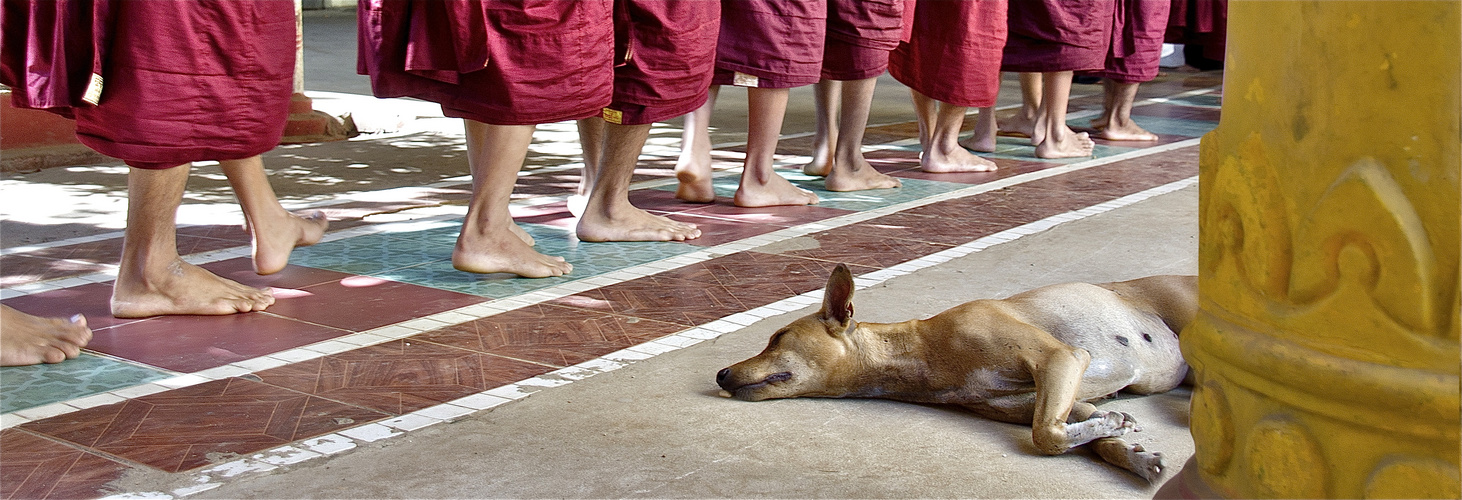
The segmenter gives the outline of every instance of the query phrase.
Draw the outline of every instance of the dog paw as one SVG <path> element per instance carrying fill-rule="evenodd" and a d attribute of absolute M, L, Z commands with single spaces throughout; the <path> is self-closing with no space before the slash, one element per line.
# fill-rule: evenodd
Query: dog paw
<path fill-rule="evenodd" d="M 1128 460 L 1131 465 L 1131 470 L 1151 483 L 1157 483 L 1168 470 L 1163 460 L 1163 454 L 1159 452 L 1146 452 L 1141 445 L 1133 445 L 1128 448 Z"/>
<path fill-rule="evenodd" d="M 1093 423 L 1093 427 L 1099 437 L 1118 437 L 1130 432 L 1137 432 L 1141 430 L 1134 417 L 1124 412 L 1108 412 L 1098 411 L 1087 420 Z"/>

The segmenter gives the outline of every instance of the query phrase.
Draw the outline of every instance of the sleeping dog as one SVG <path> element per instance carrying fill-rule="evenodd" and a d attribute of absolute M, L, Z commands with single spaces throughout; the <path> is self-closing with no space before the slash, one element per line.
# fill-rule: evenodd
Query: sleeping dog
<path fill-rule="evenodd" d="M 746 401 L 798 397 L 860 397 L 963 406 L 989 419 L 1031 425 L 1034 444 L 1043 453 L 1054 455 L 1085 444 L 1105 460 L 1154 482 L 1165 470 L 1161 455 L 1123 441 L 1118 437 L 1139 429 L 1130 415 L 1099 410 L 1091 402 L 1121 391 L 1154 395 L 1182 385 L 1189 370 L 1179 351 L 1178 334 L 1197 314 L 1197 279 L 1192 276 L 1158 276 L 1107 284 L 1068 283 L 1039 288 L 1000 300 L 973 300 L 927 319 L 892 323 L 859 323 L 853 319 L 853 280 L 847 266 L 839 265 L 830 276 L 821 310 L 777 330 L 763 353 L 719 371 L 716 382 L 730 395 Z"/>

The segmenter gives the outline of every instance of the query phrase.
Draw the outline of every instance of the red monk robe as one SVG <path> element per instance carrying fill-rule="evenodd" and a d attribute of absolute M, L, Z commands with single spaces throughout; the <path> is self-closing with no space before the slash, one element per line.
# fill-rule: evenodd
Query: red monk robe
<path fill-rule="evenodd" d="M 493 125 L 530 125 L 585 118 L 599 114 L 611 102 L 614 55 L 611 0 L 590 0 L 525 2 L 510 0 L 476 0 L 445 2 L 438 0 L 365 0 L 358 8 L 358 72 L 370 75 L 376 97 L 413 97 L 440 103 L 446 116 L 469 119 Z"/>
<path fill-rule="evenodd" d="M 1185 54 L 1190 60 L 1199 58 L 1216 61 L 1219 68 L 1224 60 L 1226 47 L 1226 24 L 1227 0 L 1172 0 L 1165 42 L 1185 45 Z M 1188 63 L 1204 69 L 1211 69 L 1202 61 L 1192 61 Z"/>
<path fill-rule="evenodd" d="M 751 86 L 766 88 L 792 88 L 813 84 L 821 79 L 827 23 L 827 0 L 723 0 L 721 29 L 718 39 L 714 84 Z"/>
<path fill-rule="evenodd" d="M 1113 27 L 1111 42 L 1104 69 L 1097 71 L 1081 72 L 1085 75 L 1103 77 L 1122 83 L 1138 83 L 1150 81 L 1157 76 L 1162 50 L 1162 46 L 1169 19 L 1170 3 L 1164 1 L 1144 0 L 1119 0 Z"/>
<path fill-rule="evenodd" d="M 1008 39 L 1003 52 L 1002 71 L 1040 73 L 1066 71 L 1100 70 L 1104 68 L 1110 47 L 1117 8 L 1117 0 L 1088 0 L 1074 1 L 1052 0 L 1017 0 L 1010 2 L 1008 12 Z"/>
<path fill-rule="evenodd" d="M 1007 35 L 1007 2 L 1003 0 L 971 0 L 965 1 L 919 0 L 915 7 L 912 37 L 896 49 L 891 58 L 889 72 L 896 80 L 928 97 L 957 106 L 976 108 L 993 106 L 999 93 L 1001 61 Z"/>
<path fill-rule="evenodd" d="M 194 161 L 245 159 L 273 149 L 281 138 L 287 117 L 295 59 L 295 15 L 291 2 L 221 0 L 149 1 L 72 0 L 28 2 L 4 1 L 3 30 L 7 48 L 25 46 L 25 52 L 9 51 L 0 63 L 0 82 L 13 87 L 15 106 L 45 108 L 76 119 L 78 139 L 88 147 L 138 168 L 163 169 Z"/>
<path fill-rule="evenodd" d="M 696 109 L 706 102 L 715 62 L 715 50 L 720 27 L 720 2 L 705 0 L 621 0 L 615 3 L 615 44 L 616 64 L 613 83 L 613 101 L 601 114 L 610 124 L 643 125 L 678 117 Z"/>
<path fill-rule="evenodd" d="M 905 18 L 906 11 L 912 9 L 912 2 L 905 0 L 829 0 L 822 78 L 829 80 L 851 81 L 877 77 L 887 70 L 889 62 L 889 53 L 897 47 L 900 42 L 908 39 L 908 27 Z"/>

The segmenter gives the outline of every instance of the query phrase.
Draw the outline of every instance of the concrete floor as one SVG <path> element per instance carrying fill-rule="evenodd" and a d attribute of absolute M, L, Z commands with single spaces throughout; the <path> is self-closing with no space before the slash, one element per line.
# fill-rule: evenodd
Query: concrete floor
<path fill-rule="evenodd" d="M 1052 458 L 1034 453 L 1028 427 L 983 420 L 959 409 L 874 400 L 795 399 L 751 403 L 717 397 L 714 374 L 721 368 L 759 352 L 774 329 L 816 309 L 811 307 L 761 321 L 708 342 L 659 356 L 462 419 L 360 447 L 329 458 L 288 466 L 198 494 L 196 498 L 442 498 L 452 497 L 681 498 L 773 497 L 846 498 L 1150 498 L 1156 487 L 1081 450 Z M 858 292 L 854 299 L 862 321 L 889 321 L 928 316 L 968 299 L 1005 296 L 1030 288 L 1063 281 L 1114 281 L 1155 274 L 1196 273 L 1197 187 L 1190 187 L 909 274 Z M 1189 391 L 1182 389 L 1164 395 L 1108 401 L 1101 407 L 1132 413 L 1144 427 L 1129 440 L 1163 452 L 1174 474 L 1194 450 L 1187 428 Z M 125 491 L 170 491 L 184 486 L 174 474 L 134 473 L 118 484 Z"/>

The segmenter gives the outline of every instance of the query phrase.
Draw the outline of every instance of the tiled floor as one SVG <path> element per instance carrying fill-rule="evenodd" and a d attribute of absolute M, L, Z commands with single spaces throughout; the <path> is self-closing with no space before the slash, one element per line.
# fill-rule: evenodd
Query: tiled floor
<path fill-rule="evenodd" d="M 868 158 L 875 167 L 904 179 L 900 189 L 851 193 L 827 193 L 819 181 L 785 169 L 781 174 L 822 197 L 819 206 L 742 209 L 728 203 L 737 177 L 724 171 L 717 180 L 718 201 L 708 205 L 678 202 L 666 170 L 645 170 L 632 197 L 638 206 L 701 226 L 704 237 L 684 243 L 583 243 L 576 240 L 562 199 L 577 180 L 572 171 L 550 170 L 520 177 L 515 214 L 545 253 L 565 256 L 576 268 L 570 276 L 537 280 L 474 275 L 453 270 L 448 259 L 460 219 L 442 215 L 403 222 L 364 223 L 359 215 L 463 199 L 468 184 L 414 191 L 412 197 L 329 206 L 338 219 L 325 243 L 295 251 L 290 268 L 267 278 L 251 273 L 241 230 L 221 226 L 184 228 L 178 243 L 213 272 L 253 285 L 274 287 L 278 302 L 266 312 L 223 317 L 167 317 L 120 321 L 106 314 L 111 281 L 103 273 L 119 256 L 120 239 L 106 238 L 64 246 L 41 246 L 0 256 L 4 303 L 38 315 L 86 314 L 97 333 L 85 357 L 57 365 L 0 369 L 0 411 L 4 411 L 0 495 L 6 498 L 84 498 L 116 493 L 108 483 L 132 467 L 174 472 L 195 471 L 320 436 L 368 440 L 374 431 L 394 433 L 513 399 L 510 387 L 567 383 L 608 357 L 618 360 L 648 357 L 674 343 L 673 335 L 820 288 L 833 265 L 847 262 L 857 276 L 899 265 L 1006 230 L 1197 176 L 1197 137 L 1217 125 L 1218 81 L 1210 77 L 1205 85 L 1169 80 L 1144 91 L 1162 97 L 1135 108 L 1136 121 L 1162 137 L 1153 143 L 1101 143 L 1095 158 L 1037 161 L 1025 140 L 1003 137 L 993 158 L 1002 168 L 992 173 L 931 175 L 917 171 L 916 128 L 906 123 L 870 128 Z M 792 139 L 782 143 L 781 154 L 805 157 L 810 140 Z M 663 157 L 646 165 L 669 165 Z"/>

